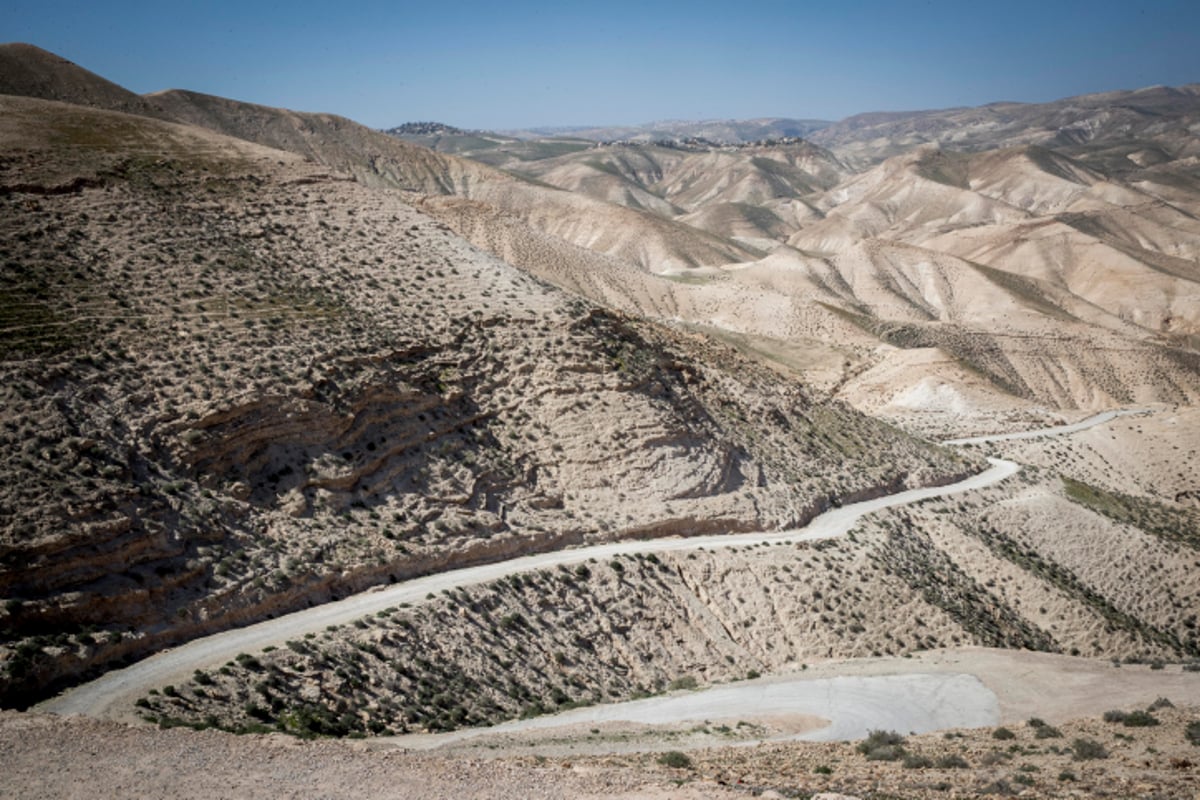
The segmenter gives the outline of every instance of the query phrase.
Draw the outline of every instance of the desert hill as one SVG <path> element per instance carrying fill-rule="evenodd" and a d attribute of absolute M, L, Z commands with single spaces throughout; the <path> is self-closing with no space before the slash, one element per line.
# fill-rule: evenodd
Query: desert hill
<path fill-rule="evenodd" d="M 168 118 L 167 114 L 140 96 L 62 57 L 32 45 L 23 43 L 0 44 L 0 94 L 35 97 L 160 118 Z"/>
<path fill-rule="evenodd" d="M 3 286 L 5 487 L 3 495 L 4 698 L 22 704 L 64 678 L 165 644 L 408 575 L 591 539 L 794 524 L 834 500 L 903 483 L 943 480 L 970 468 L 963 459 L 906 437 L 839 404 L 812 400 L 803 388 L 708 341 L 613 314 L 551 287 L 474 248 L 391 191 L 379 191 L 302 157 L 186 125 L 50 101 L 1 97 Z"/>
<path fill-rule="evenodd" d="M 1189 131 L 1200 115 L 1200 85 L 1191 84 L 1178 87 L 1157 86 L 1131 91 L 1117 91 L 1078 96 L 1042 104 L 994 103 L 978 107 L 911 112 L 869 113 L 853 116 L 809 134 L 814 142 L 833 149 L 840 156 L 856 164 L 873 163 L 923 144 L 937 144 L 959 150 L 975 151 L 1032 144 L 1073 151 L 1077 148 L 1113 147 L 1137 143 L 1136 151 L 1145 153 L 1144 158 L 1157 159 L 1166 151 L 1173 159 L 1197 155 L 1195 136 Z"/>
<path fill-rule="evenodd" d="M 779 118 L 761 118 L 745 120 L 709 120 L 703 121 L 667 120 L 631 126 L 597 126 L 543 127 L 526 130 L 503 132 L 509 135 L 526 139 L 566 136 L 600 142 L 626 141 L 634 143 L 694 139 L 701 139 L 720 144 L 737 144 L 772 139 L 804 137 L 832 123 L 823 120 Z"/>
<path fill-rule="evenodd" d="M 746 255 L 746 251 L 710 235 L 630 210 L 593 202 L 585 197 L 550 190 L 472 161 L 418 147 L 336 116 L 293 112 L 176 90 L 149 96 L 177 120 L 206 127 L 236 137 L 300 154 L 354 176 L 367 185 L 402 189 L 426 195 L 457 195 L 494 206 L 500 210 L 520 215 L 536 229 L 649 270 L 660 264 L 684 267 L 715 264 Z"/>
<path fill-rule="evenodd" d="M 987 683 L 1013 745 L 998 745 L 1000 729 L 910 739 L 912 761 L 878 764 L 844 744 L 718 749 L 690 760 L 585 763 L 575 785 L 598 797 L 653 779 L 652 795 L 673 796 L 696 764 L 713 783 L 683 788 L 693 796 L 750 791 L 961 792 L 1172 792 L 1187 783 L 1195 711 L 1200 537 L 1198 230 L 1200 167 L 1181 131 L 1192 89 L 1144 92 L 1160 123 L 1128 128 L 1129 94 L 1066 101 L 1040 125 L 1089 124 L 1087 136 L 1017 138 L 1019 109 L 996 106 L 1009 128 L 972 123 L 961 109 L 931 115 L 929 140 L 916 119 L 862 119 L 857 126 L 915 125 L 912 141 L 584 146 L 575 141 L 521 142 L 425 127 L 407 134 L 446 138 L 445 151 L 479 150 L 503 169 L 410 143 L 332 115 L 300 113 L 176 90 L 139 98 L 37 48 L 6 45 L 0 110 L 0 705 L 23 708 L 61 687 L 182 642 L 411 578 L 578 545 L 713 533 L 718 547 L 634 552 L 462 586 L 186 671 L 113 714 L 173 727 L 249 732 L 244 748 L 222 731 L 157 731 L 5 712 L 0 729 L 15 766 L 0 782 L 10 793 L 78 783 L 76 743 L 101 735 L 132 744 L 103 779 L 173 793 L 177 757 L 210 778 L 231 751 L 251 767 L 280 757 L 330 781 L 340 768 L 423 786 L 430 768 L 445 793 L 562 793 L 543 761 L 480 766 L 472 756 L 434 760 L 283 739 L 439 731 L 747 679 L 933 671 Z M 1002 483 L 879 511 L 834 538 L 729 546 L 728 533 L 787 530 L 852 501 L 978 473 L 987 455 L 1021 461 Z M 751 742 L 775 729 L 810 730 L 822 721 L 766 716 L 639 731 L 659 748 Z M 948 448 L 908 435 L 1039 427 L 1119 404 L 1151 407 L 1075 433 Z M 619 725 L 533 739 L 537 748 L 641 747 Z M 1095 718 L 1112 696 L 1163 724 L 1136 737 Z M 1113 760 L 1079 766 L 1064 734 L 1105 738 Z M 1180 708 L 1146 692 L 1169 685 Z"/>
<path fill-rule="evenodd" d="M 354 176 L 365 185 L 410 191 L 410 199 L 476 244 L 545 279 L 627 312 L 705 330 L 872 411 L 901 398 L 900 415 L 930 386 L 926 352 L 950 359 L 931 384 L 981 412 L 1020 400 L 1067 408 L 1093 408 L 1112 402 L 1190 402 L 1195 395 L 1197 173 L 1194 159 L 1168 140 L 1188 116 L 1192 94 L 1185 89 L 1142 92 L 1139 101 L 1162 117 L 1150 136 L 1152 154 L 1105 130 L 1128 129 L 1121 114 L 1095 117 L 1094 136 L 1059 148 L 1031 144 L 971 153 L 925 145 L 859 172 L 822 147 L 803 142 L 732 146 L 631 144 L 580 149 L 578 142 L 515 142 L 488 134 L 481 153 L 506 170 L 410 144 L 333 116 L 292 112 L 181 91 L 162 92 L 146 98 L 173 118 L 293 152 Z M 1129 98 L 1106 94 L 1038 108 L 1046 125 Z M 885 374 L 898 383 L 889 398 L 866 386 L 858 377 Z M 409 135 L 463 137 L 438 127 Z M 1106 270 L 1107 280 L 1096 281 L 1086 262 Z M 940 125 L 961 125 L 952 112 L 943 112 Z"/>
<path fill-rule="evenodd" d="M 898 420 L 932 387 L 959 409 L 1008 406 L 1014 398 L 1063 408 L 1092 408 L 1115 402 L 1192 402 L 1197 394 L 1194 340 L 1200 297 L 1194 158 L 1173 156 L 1157 145 L 1158 158 L 1126 158 L 1114 167 L 1116 137 L 1097 129 L 1094 141 L 1057 149 L 1034 144 L 970 152 L 925 144 L 856 173 L 828 151 L 807 143 L 727 148 L 712 146 L 615 145 L 514 164 L 510 169 L 582 195 L 649 211 L 758 249 L 764 256 L 709 269 L 664 272 L 675 281 L 623 280 L 621 298 L 593 274 L 601 265 L 560 259 L 552 273 L 531 256 L 517 262 L 544 277 L 635 313 L 700 325 L 761 356 L 802 346 L 818 357 L 801 360 L 806 377 L 865 408 L 878 410 L 895 399 Z M 485 248 L 520 237 L 517 227 L 501 224 L 489 237 L 473 233 Z M 877 377 L 887 374 L 891 397 L 879 395 Z M 1181 123 L 1178 115 L 1161 123 L 1168 129 Z M 939 359 L 954 368 L 928 370 Z M 813 344 L 841 348 L 841 357 Z M 965 376 L 983 375 L 986 388 Z"/>

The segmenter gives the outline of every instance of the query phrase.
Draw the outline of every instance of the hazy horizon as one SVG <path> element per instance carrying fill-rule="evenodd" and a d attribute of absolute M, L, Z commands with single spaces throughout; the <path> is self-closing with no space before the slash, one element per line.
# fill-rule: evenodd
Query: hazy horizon
<path fill-rule="evenodd" d="M 822 5 L 756 0 L 733 7 L 716 3 L 634 3 L 618 0 L 596 8 L 537 2 L 496 5 L 466 0 L 444 14 L 437 6 L 372 2 L 338 6 L 305 2 L 287 4 L 213 2 L 197 9 L 142 2 L 82 3 L 76 0 L 16 1 L 0 23 L 0 40 L 35 43 L 140 93 L 180 88 L 298 110 L 335 112 L 380 129 L 411 121 L 436 121 L 462 128 L 504 130 L 537 128 L 638 125 L 663 120 L 715 120 L 778 117 L 835 121 L 858 113 L 976 106 L 994 102 L 1043 102 L 1080 94 L 1200 81 L 1200 4 L 1162 1 L 1138 8 L 1119 2 L 1012 3 L 989 9 L 933 0 L 913 9 L 880 2 Z"/>

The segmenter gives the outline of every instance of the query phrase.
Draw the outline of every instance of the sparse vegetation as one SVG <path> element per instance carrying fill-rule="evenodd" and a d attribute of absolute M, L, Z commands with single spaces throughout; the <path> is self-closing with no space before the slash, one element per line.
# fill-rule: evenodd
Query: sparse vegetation
<path fill-rule="evenodd" d="M 866 739 L 856 746 L 856 750 L 863 755 L 870 761 L 895 761 L 907 754 L 903 746 L 905 738 L 894 731 L 872 730 Z"/>
<path fill-rule="evenodd" d="M 1071 749 L 1074 760 L 1079 761 L 1105 759 L 1109 757 L 1107 749 L 1096 740 L 1084 737 L 1080 737 L 1073 740 Z"/>
<path fill-rule="evenodd" d="M 674 769 L 690 769 L 692 766 L 692 760 L 684 753 L 677 751 L 667 751 L 658 757 L 658 763 L 664 766 Z"/>

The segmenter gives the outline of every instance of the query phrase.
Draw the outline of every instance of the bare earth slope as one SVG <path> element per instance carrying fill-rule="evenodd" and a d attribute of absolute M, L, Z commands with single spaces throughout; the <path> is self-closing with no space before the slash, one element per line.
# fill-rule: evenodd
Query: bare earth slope
<path fill-rule="evenodd" d="M 906 437 L 837 403 L 813 402 L 803 388 L 711 342 L 612 314 L 559 291 L 472 247 L 389 191 L 378 191 L 295 156 L 192 127 L 42 100 L 2 96 L 0 188 L 3 272 L 3 527 L 0 547 L 5 703 L 25 704 L 62 678 L 175 641 L 401 577 L 593 539 L 790 526 L 841 499 L 950 477 L 972 469 L 968 461 Z"/>
<path fill-rule="evenodd" d="M 19 43 L 0 44 L 0 95 L 28 96 L 166 119 L 168 114 L 138 95 L 55 54 L 29 44 Z"/>
<path fill-rule="evenodd" d="M 717 264 L 746 256 L 748 252 L 710 235 L 646 214 L 530 183 L 481 164 L 418 147 L 340 117 L 276 109 L 174 89 L 149 96 L 153 102 L 167 110 L 173 118 L 269 146 L 291 151 L 355 176 L 366 185 L 398 188 L 430 195 L 456 195 L 486 203 L 520 217 L 537 230 L 556 236 L 570 243 L 608 254 L 647 270 Z"/>

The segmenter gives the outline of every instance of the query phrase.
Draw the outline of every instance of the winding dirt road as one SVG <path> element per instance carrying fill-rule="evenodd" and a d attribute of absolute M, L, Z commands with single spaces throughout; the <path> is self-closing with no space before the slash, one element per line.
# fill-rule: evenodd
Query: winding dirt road
<path fill-rule="evenodd" d="M 878 510 L 979 489 L 1001 482 L 1021 469 L 1017 463 L 989 457 L 989 469 L 947 486 L 909 490 L 827 511 L 802 528 L 793 530 L 617 542 L 521 557 L 502 562 L 446 572 L 367 591 L 351 597 L 248 626 L 197 639 L 107 674 L 39 704 L 36 710 L 61 714 L 85 714 L 93 717 L 137 721 L 134 702 L 151 689 L 186 680 L 197 669 L 212 669 L 245 652 L 257 652 L 268 646 L 282 646 L 288 640 L 335 625 L 342 625 L 402 603 L 419 604 L 431 593 L 489 582 L 512 574 L 613 557 L 620 554 L 742 547 L 753 544 L 818 540 L 846 534 L 862 516 Z M 1124 412 L 1105 412 L 1076 424 L 1027 432 L 1028 436 L 1068 433 L 1101 424 Z M 1014 438 L 1013 433 L 960 441 L 974 443 Z"/>

